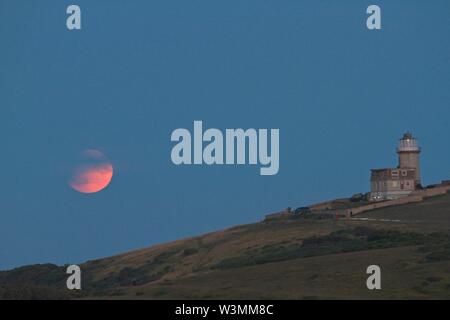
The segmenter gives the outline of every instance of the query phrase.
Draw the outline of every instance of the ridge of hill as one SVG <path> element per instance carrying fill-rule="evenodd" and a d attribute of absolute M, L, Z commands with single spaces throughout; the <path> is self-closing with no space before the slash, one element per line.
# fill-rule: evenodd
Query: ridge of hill
<path fill-rule="evenodd" d="M 80 265 L 82 272 L 82 291 L 70 291 L 66 289 L 66 267 L 49 264 L 33 265 L 0 272 L 0 298 L 5 299 L 69 299 L 73 298 L 94 299 L 277 299 L 450 299 L 450 193 L 417 202 L 368 211 L 351 218 L 327 219 L 313 215 L 290 215 L 287 219 L 268 221 L 238 226 L 223 230 L 87 262 Z M 366 268 L 373 264 L 380 265 L 382 272 L 382 290 L 372 292 L 366 288 Z"/>

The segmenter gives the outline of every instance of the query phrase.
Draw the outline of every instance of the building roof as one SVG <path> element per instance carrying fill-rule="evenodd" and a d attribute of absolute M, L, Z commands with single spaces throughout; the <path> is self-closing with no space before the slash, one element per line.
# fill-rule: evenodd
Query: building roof
<path fill-rule="evenodd" d="M 414 168 L 385 168 L 381 169 L 372 169 L 371 180 L 371 181 L 396 180 L 408 180 L 413 178 L 416 174 L 417 170 Z M 406 172 L 406 174 L 403 173 Z M 396 172 L 395 174 L 393 173 Z"/>
<path fill-rule="evenodd" d="M 378 168 L 376 169 L 371 169 L 371 171 L 374 171 L 379 172 L 392 170 L 396 170 L 398 169 L 390 168 Z"/>
<path fill-rule="evenodd" d="M 375 172 L 392 171 L 404 170 L 411 171 L 416 171 L 416 169 L 414 168 L 401 168 L 398 167 L 394 168 L 383 168 L 371 169 L 371 171 Z"/>
<path fill-rule="evenodd" d="M 409 140 L 414 139 L 412 133 L 410 132 L 406 132 L 403 136 L 402 140 Z"/>

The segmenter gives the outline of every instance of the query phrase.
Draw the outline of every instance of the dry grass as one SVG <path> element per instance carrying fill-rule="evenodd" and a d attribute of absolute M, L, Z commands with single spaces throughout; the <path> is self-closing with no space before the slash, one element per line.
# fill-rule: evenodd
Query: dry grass
<path fill-rule="evenodd" d="M 90 261 L 82 265 L 85 298 L 170 299 L 186 298 L 233 299 L 391 299 L 419 299 L 423 298 L 450 299 L 450 241 L 445 237 L 450 231 L 450 194 L 442 196 L 428 199 L 424 202 L 376 210 L 357 216 L 362 218 L 381 219 L 397 219 L 401 222 L 370 220 L 327 220 L 301 219 L 243 225 L 224 230 L 134 251 L 95 261 Z M 365 246 L 365 242 L 319 242 L 317 250 L 309 248 L 313 255 L 301 255 L 301 250 L 305 250 L 304 240 L 332 237 L 337 231 L 350 232 L 363 226 L 371 230 L 394 231 L 382 242 L 382 246 Z M 378 264 L 382 269 L 382 291 L 367 291 L 365 269 L 371 264 Z M 28 278 L 16 270 L 16 273 L 0 273 L 0 287 Z M 52 268 L 53 275 L 49 279 L 58 279 L 64 268 Z M 34 281 L 21 284 L 31 286 L 42 283 L 37 277 Z M 59 291 L 60 282 L 48 284 Z M 420 235 L 437 232 L 441 235 L 426 237 Z M 223 261 L 233 261 L 236 263 L 227 266 Z M 277 254 L 275 263 L 272 253 Z M 397 241 L 406 237 L 406 241 Z M 13 275 L 15 282 L 9 276 Z"/>

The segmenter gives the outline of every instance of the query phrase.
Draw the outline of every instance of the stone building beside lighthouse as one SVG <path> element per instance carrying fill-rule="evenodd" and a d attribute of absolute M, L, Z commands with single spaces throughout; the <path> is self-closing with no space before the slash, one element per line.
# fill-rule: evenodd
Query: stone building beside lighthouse
<path fill-rule="evenodd" d="M 399 159 L 398 168 L 371 169 L 371 184 L 370 201 L 378 201 L 396 199 L 407 196 L 414 191 L 421 188 L 420 164 L 419 160 L 421 149 L 418 144 L 418 140 L 412 136 L 412 134 L 408 132 L 400 140 L 398 145 L 397 152 Z"/>

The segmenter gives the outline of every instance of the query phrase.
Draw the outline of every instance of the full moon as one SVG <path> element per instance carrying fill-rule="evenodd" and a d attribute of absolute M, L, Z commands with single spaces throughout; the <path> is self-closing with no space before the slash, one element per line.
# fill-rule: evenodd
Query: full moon
<path fill-rule="evenodd" d="M 98 192 L 107 187 L 111 181 L 113 174 L 113 166 L 107 157 L 100 151 L 93 149 L 88 149 L 83 151 L 71 170 L 71 176 L 68 182 L 71 188 L 82 193 L 93 193 Z"/>

